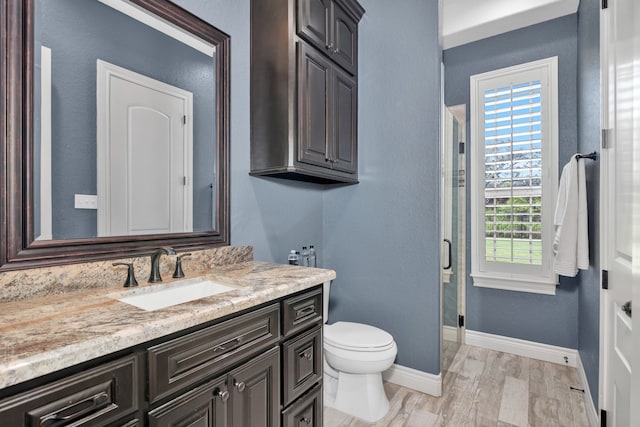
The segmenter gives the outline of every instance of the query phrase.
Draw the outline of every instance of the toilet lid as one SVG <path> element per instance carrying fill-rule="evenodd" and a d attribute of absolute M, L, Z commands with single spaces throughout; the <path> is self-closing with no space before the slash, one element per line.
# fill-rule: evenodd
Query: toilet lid
<path fill-rule="evenodd" d="M 393 338 L 390 334 L 383 330 L 369 325 L 349 322 L 337 322 L 331 325 L 326 325 L 324 329 L 324 338 L 325 342 L 335 347 L 346 349 L 375 350 L 381 350 L 393 344 Z"/>

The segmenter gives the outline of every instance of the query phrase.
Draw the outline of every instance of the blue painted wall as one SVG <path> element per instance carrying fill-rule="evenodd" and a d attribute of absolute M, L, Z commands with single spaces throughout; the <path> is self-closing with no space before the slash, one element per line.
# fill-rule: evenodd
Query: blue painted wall
<path fill-rule="evenodd" d="M 360 25 L 359 52 L 359 184 L 340 188 L 326 188 L 323 199 L 324 245 L 324 266 L 337 270 L 337 278 L 333 283 L 329 322 L 344 320 L 363 322 L 383 328 L 393 335 L 398 346 L 397 364 L 436 374 L 440 372 L 440 230 L 439 176 L 440 68 L 441 53 L 438 44 L 438 0 L 405 0 L 401 2 L 362 0 L 366 12 Z"/>
<path fill-rule="evenodd" d="M 599 234 L 599 199 L 600 195 L 599 178 L 599 169 L 600 161 L 586 161 L 589 220 L 590 254 L 590 270 L 580 272 L 580 287 L 578 304 L 579 310 L 579 352 L 587 377 L 594 404 L 598 407 L 599 367 L 599 284 L 599 262 L 598 255 L 600 247 Z M 580 152 L 600 151 L 600 117 L 601 112 L 600 83 L 599 21 L 600 7 L 597 1 L 581 1 L 578 13 L 578 148 Z"/>
<path fill-rule="evenodd" d="M 559 149 L 560 169 L 577 150 L 577 14 L 568 16 L 447 50 L 443 52 L 445 68 L 445 105 L 467 104 L 467 135 L 471 135 L 469 124 L 470 76 L 476 74 L 553 56 L 559 56 Z M 474 287 L 471 278 L 467 277 L 467 328 L 472 330 L 571 348 L 578 348 L 578 294 L 579 280 L 575 278 L 561 278 L 556 295 L 552 296 Z M 471 261 L 469 232 L 467 244 L 467 258 Z M 468 211 L 467 231 L 470 230 L 470 216 Z"/>

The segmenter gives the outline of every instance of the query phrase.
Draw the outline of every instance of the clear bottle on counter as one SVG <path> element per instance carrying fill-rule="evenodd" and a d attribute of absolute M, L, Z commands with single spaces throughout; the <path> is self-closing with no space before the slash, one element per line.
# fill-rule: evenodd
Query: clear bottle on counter
<path fill-rule="evenodd" d="M 288 258 L 288 263 L 291 265 L 298 265 L 299 263 L 299 258 L 298 254 L 295 250 L 291 250 L 289 255 Z"/>
<path fill-rule="evenodd" d="M 316 250 L 313 244 L 309 248 L 309 257 L 308 266 L 311 267 L 317 267 L 317 263 Z"/>
<path fill-rule="evenodd" d="M 301 254 L 300 263 L 300 265 L 308 267 L 310 266 L 309 260 L 310 262 L 310 253 L 306 246 L 303 246 Z"/>

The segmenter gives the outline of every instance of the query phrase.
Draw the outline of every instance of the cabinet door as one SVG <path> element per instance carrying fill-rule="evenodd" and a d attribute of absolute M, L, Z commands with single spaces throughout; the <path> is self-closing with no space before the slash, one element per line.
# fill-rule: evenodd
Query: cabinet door
<path fill-rule="evenodd" d="M 231 394 L 230 425 L 234 427 L 275 427 L 279 426 L 280 390 L 280 350 L 276 347 L 262 355 L 255 358 L 229 373 L 228 380 Z"/>
<path fill-rule="evenodd" d="M 330 33 L 331 17 L 331 0 L 297 0 L 297 34 L 322 50 L 330 50 L 329 45 L 331 41 Z"/>
<path fill-rule="evenodd" d="M 335 4 L 332 6 L 332 20 L 331 18 L 332 27 L 331 31 L 332 37 L 331 44 L 332 59 L 346 69 L 350 74 L 355 75 L 357 70 L 357 24 L 342 8 Z"/>
<path fill-rule="evenodd" d="M 333 76 L 333 106 L 333 144 L 331 158 L 332 168 L 338 170 L 351 173 L 357 172 L 357 85 L 355 80 L 346 73 L 336 67 Z"/>
<path fill-rule="evenodd" d="M 171 401 L 149 412 L 148 419 L 150 427 L 223 427 L 227 425 L 227 402 L 229 398 L 225 383 L 225 376 L 207 383 L 190 391 Z"/>
<path fill-rule="evenodd" d="M 284 343 L 282 347 L 283 369 L 283 405 L 286 406 L 305 392 L 313 385 L 321 380 L 323 375 L 322 342 L 322 329 L 320 324 L 310 331 L 302 334 Z"/>
<path fill-rule="evenodd" d="M 23 393 L 0 401 L 0 426 L 60 426 L 64 425 L 83 426 L 104 426 L 137 411 L 141 400 L 139 361 L 137 355 L 132 355 L 116 360 Z"/>
<path fill-rule="evenodd" d="M 298 148 L 297 161 L 324 167 L 330 167 L 328 149 L 330 130 L 331 130 L 329 121 L 331 77 L 333 65 L 327 58 L 305 43 L 301 41 L 298 44 L 298 56 L 299 60 L 298 73 Z"/>
<path fill-rule="evenodd" d="M 321 385 L 319 384 L 284 411 L 282 415 L 282 427 L 323 427 L 323 413 L 322 390 Z"/>

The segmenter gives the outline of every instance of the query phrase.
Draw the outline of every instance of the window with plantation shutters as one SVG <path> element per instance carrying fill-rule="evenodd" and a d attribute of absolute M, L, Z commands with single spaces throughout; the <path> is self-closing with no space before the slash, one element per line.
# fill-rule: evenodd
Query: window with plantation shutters
<path fill-rule="evenodd" d="M 472 138 L 471 142 L 472 234 L 472 274 L 475 286 L 479 286 L 550 294 L 555 293 L 556 278 L 552 271 L 553 214 L 557 187 L 557 153 L 558 149 L 557 124 L 557 57 L 471 76 L 471 112 Z"/>

